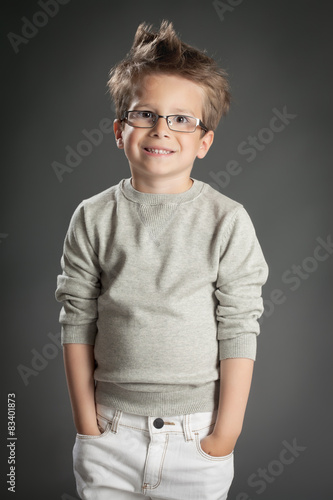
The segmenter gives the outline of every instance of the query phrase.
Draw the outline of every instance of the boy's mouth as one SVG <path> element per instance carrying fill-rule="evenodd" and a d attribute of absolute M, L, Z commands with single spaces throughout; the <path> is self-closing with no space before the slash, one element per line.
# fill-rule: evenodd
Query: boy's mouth
<path fill-rule="evenodd" d="M 169 155 L 173 153 L 175 152 L 172 150 L 167 149 L 149 148 L 145 147 L 144 150 L 148 153 L 154 155 Z"/>

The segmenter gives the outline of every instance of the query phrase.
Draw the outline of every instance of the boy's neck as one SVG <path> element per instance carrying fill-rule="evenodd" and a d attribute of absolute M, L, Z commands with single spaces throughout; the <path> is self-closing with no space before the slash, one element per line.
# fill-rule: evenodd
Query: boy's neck
<path fill-rule="evenodd" d="M 189 177 L 185 179 L 174 179 L 166 181 L 164 180 L 159 182 L 140 179 L 132 175 L 131 180 L 131 184 L 135 190 L 145 193 L 160 194 L 175 194 L 184 192 L 190 189 L 193 184 L 193 180 Z"/>

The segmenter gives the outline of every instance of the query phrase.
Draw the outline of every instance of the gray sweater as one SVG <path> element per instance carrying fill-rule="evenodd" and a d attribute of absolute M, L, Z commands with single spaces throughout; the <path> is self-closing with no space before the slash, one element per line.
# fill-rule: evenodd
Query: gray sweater
<path fill-rule="evenodd" d="M 63 274 L 59 276 L 56 297 L 63 305 L 60 315 L 62 327 L 62 343 L 81 343 L 94 345 L 95 359 L 96 401 L 130 413 L 169 416 L 217 409 L 219 394 L 219 359 L 240 357 L 256 359 L 256 338 L 259 333 L 258 319 L 263 311 L 261 288 L 267 278 L 268 270 L 250 218 L 243 206 L 215 190 L 208 184 L 195 179 L 190 189 L 182 193 L 168 194 L 143 193 L 134 189 L 130 179 L 124 179 L 118 184 L 82 202 L 74 212 L 65 240 L 62 261 Z"/>

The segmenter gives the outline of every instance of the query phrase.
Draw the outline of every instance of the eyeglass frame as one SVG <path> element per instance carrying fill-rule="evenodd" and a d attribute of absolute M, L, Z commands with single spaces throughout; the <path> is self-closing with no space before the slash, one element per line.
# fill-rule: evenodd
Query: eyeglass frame
<path fill-rule="evenodd" d="M 199 118 L 193 117 L 189 115 L 176 114 L 164 115 L 160 115 L 149 110 L 129 110 L 125 111 L 122 118 L 121 117 L 121 121 L 126 121 L 128 125 L 133 127 L 136 128 L 142 128 L 149 129 L 154 128 L 157 123 L 159 118 L 165 118 L 167 123 L 168 128 L 172 131 L 176 132 L 187 133 L 194 133 L 196 130 L 198 126 L 206 132 L 204 133 L 208 132 L 208 129 Z M 182 116 L 190 118 L 195 119 L 196 121 L 195 129 L 193 131 L 189 131 L 175 130 L 171 129 L 168 121 L 168 117 L 169 118 L 173 116 Z M 139 126 L 130 124 L 128 121 L 128 113 L 133 112 L 139 112 L 137 111 L 151 113 L 156 119 L 155 124 L 154 122 L 152 126 L 146 127 Z"/>

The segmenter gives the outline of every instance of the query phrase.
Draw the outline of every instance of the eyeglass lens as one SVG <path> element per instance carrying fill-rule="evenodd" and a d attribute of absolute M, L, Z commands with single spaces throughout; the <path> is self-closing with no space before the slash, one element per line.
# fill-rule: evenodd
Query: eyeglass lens
<path fill-rule="evenodd" d="M 129 124 L 137 127 L 148 128 L 152 128 L 156 123 L 160 115 L 150 112 L 146 111 L 130 111 L 127 113 L 127 117 Z M 166 117 L 167 123 L 170 129 L 176 131 L 195 131 L 197 124 L 196 118 L 185 115 L 170 115 Z"/>

